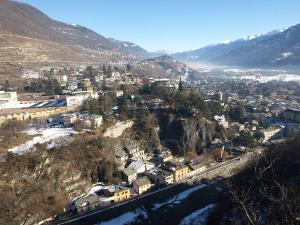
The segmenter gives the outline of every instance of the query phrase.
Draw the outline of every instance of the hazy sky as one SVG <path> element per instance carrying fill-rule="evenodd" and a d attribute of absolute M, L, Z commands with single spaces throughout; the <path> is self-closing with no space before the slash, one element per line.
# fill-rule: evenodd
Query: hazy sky
<path fill-rule="evenodd" d="M 300 0 L 20 0 L 36 7 L 52 18 L 65 22 L 73 24 L 79 24 L 87 27 L 107 37 L 133 42 L 150 51 L 154 51 L 164 49 L 180 51 L 194 49 L 210 44 L 220 42 L 227 40 L 234 40 L 249 35 L 267 32 L 273 30 L 288 27 L 300 23 Z"/>

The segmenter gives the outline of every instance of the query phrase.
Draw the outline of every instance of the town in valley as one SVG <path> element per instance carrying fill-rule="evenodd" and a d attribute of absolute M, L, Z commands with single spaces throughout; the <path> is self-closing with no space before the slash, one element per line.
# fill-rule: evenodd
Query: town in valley
<path fill-rule="evenodd" d="M 0 55 L 0 224 L 216 224 L 297 224 L 299 220 L 299 169 L 300 103 L 300 78 L 298 53 L 300 25 L 262 35 L 212 45 L 196 50 L 181 52 L 148 52 L 135 44 L 104 37 L 82 26 L 55 21 L 29 5 L 15 1 L 4 0 L 0 6 Z M 288 41 L 297 43 L 291 49 Z M 221 66 L 211 66 L 213 61 Z M 277 49 L 284 52 L 274 54 Z M 23 30 L 22 19 L 26 21 Z"/>

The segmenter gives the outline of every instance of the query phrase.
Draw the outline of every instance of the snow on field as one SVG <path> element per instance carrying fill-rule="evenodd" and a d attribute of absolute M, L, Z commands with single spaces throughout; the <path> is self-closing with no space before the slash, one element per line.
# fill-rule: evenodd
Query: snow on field
<path fill-rule="evenodd" d="M 125 213 L 119 216 L 108 221 L 100 222 L 102 223 L 98 223 L 95 225 L 121 225 L 129 223 L 134 222 L 137 218 L 138 217 L 142 216 L 144 219 L 147 219 L 148 215 L 147 214 L 144 210 L 140 209 L 136 209 L 135 211 Z"/>
<path fill-rule="evenodd" d="M 215 204 L 209 204 L 209 205 L 196 211 L 182 219 L 179 225 L 205 225 L 207 221 L 207 218 L 210 212 L 214 207 L 215 209 Z"/>
<path fill-rule="evenodd" d="M 257 81 L 261 83 L 266 83 L 270 81 L 281 81 L 286 82 L 293 81 L 298 82 L 300 81 L 300 77 L 299 75 L 289 74 L 277 74 L 279 75 L 265 76 L 248 75 L 238 76 L 240 77 L 233 76 L 232 78 L 240 79 L 253 80 Z"/>
<path fill-rule="evenodd" d="M 77 133 L 71 128 L 46 128 L 48 129 L 43 129 L 39 130 L 33 129 L 28 130 L 25 132 L 29 135 L 39 135 L 30 140 L 23 144 L 12 148 L 7 151 L 12 152 L 18 154 L 23 154 L 29 151 L 33 148 L 35 144 L 41 144 L 49 142 L 51 142 L 48 146 L 53 146 L 53 140 L 66 137 L 73 133 Z"/>
<path fill-rule="evenodd" d="M 165 202 L 161 203 L 155 203 L 153 207 L 152 206 L 152 210 L 156 210 L 162 207 L 163 206 L 171 204 L 171 205 L 180 204 L 182 200 L 186 199 L 188 196 L 194 192 L 199 190 L 203 188 L 209 186 L 205 184 L 201 184 L 201 185 L 196 186 L 188 189 L 180 193 L 169 199 Z"/>

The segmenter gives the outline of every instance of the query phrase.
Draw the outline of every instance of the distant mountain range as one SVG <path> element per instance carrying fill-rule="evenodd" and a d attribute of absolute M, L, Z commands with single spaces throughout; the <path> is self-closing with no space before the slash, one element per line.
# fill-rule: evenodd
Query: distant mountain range
<path fill-rule="evenodd" d="M 300 24 L 285 30 L 275 31 L 262 35 L 252 36 L 234 41 L 227 41 L 195 50 L 173 54 L 169 51 L 149 52 L 134 43 L 107 38 L 83 26 L 63 23 L 52 19 L 37 9 L 27 4 L 8 0 L 0 0 L 0 80 L 7 79 L 8 75 L 12 79 L 21 77 L 23 72 L 27 70 L 39 71 L 44 67 L 72 65 L 98 65 L 112 61 L 136 64 L 139 70 L 145 75 L 155 75 L 157 71 L 157 76 L 167 76 L 173 73 L 181 76 L 185 76 L 186 72 L 179 68 L 186 68 L 178 61 L 213 64 L 218 65 L 263 68 L 300 68 Z M 143 69 L 141 65 L 145 65 L 148 70 Z M 175 62 L 170 56 L 178 59 Z M 180 72 L 176 72 L 177 67 Z M 175 68 L 172 64 L 176 64 Z M 169 56 L 162 56 L 166 54 Z M 152 60 L 148 59 L 156 58 Z"/>
<path fill-rule="evenodd" d="M 263 35 L 256 35 L 234 41 L 227 41 L 218 44 L 212 45 L 195 50 L 172 54 L 176 59 L 187 62 L 210 64 L 225 66 L 235 66 L 255 68 L 300 68 L 300 24 L 284 30 L 273 31 Z"/>

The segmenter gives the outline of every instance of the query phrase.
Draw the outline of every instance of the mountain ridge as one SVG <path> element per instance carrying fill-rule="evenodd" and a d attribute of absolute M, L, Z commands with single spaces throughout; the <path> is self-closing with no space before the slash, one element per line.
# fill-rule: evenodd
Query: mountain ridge
<path fill-rule="evenodd" d="M 253 68 L 259 68 L 300 67 L 300 23 L 287 29 L 278 30 L 272 31 L 262 35 L 250 36 L 225 43 L 221 43 L 207 46 L 195 50 L 172 54 L 172 56 L 179 60 L 187 62 L 205 63 L 223 66 L 233 66 Z"/>
<path fill-rule="evenodd" d="M 125 41 L 117 40 L 113 38 L 109 38 L 109 40 L 115 44 L 120 50 L 136 56 L 142 58 L 149 58 L 153 57 L 153 54 L 149 52 L 140 46 L 134 43 L 127 41 Z"/>

